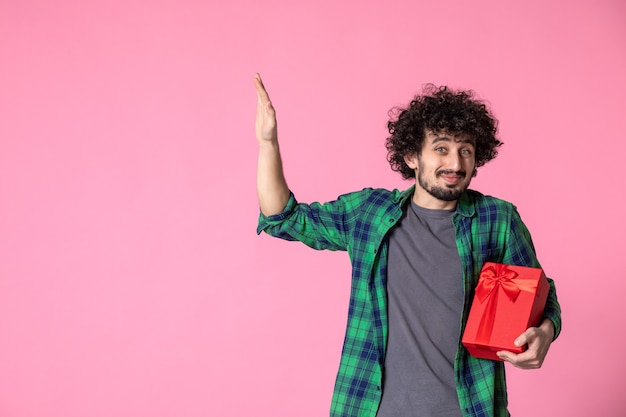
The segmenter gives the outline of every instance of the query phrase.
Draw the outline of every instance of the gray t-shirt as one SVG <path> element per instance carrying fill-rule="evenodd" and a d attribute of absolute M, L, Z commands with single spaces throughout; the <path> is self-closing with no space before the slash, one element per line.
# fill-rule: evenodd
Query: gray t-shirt
<path fill-rule="evenodd" d="M 455 240 L 455 231 L 452 221 L 453 210 L 436 210 L 421 208 L 411 201 L 402 220 L 390 235 L 387 285 L 389 329 L 384 371 L 383 394 L 377 417 L 460 417 L 461 413 L 456 392 L 453 365 L 458 346 L 463 297 L 462 268 Z"/>

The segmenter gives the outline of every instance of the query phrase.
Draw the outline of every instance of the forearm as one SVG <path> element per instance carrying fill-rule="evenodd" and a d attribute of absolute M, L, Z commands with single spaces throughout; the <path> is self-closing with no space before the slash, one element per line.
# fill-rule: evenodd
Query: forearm
<path fill-rule="evenodd" d="M 274 215 L 283 211 L 289 199 L 290 193 L 284 176 L 279 146 L 277 141 L 267 141 L 259 143 L 259 149 L 257 171 L 257 193 L 261 212 L 266 216 Z"/>

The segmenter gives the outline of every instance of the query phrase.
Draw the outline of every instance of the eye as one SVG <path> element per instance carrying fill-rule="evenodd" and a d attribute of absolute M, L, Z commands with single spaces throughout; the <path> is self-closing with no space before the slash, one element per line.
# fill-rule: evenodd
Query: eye
<path fill-rule="evenodd" d="M 461 155 L 464 156 L 471 156 L 473 153 L 471 149 L 462 149 L 460 152 Z"/>
<path fill-rule="evenodd" d="M 445 147 L 441 146 L 436 148 L 435 147 L 435 151 L 439 153 L 445 153 L 447 151 Z"/>

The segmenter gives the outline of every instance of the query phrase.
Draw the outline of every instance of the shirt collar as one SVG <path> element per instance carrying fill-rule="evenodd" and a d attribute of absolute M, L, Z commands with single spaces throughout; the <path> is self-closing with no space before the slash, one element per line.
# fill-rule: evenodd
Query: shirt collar
<path fill-rule="evenodd" d="M 415 188 L 415 184 L 408 189 L 400 193 L 396 198 L 396 203 L 399 203 L 400 206 L 404 207 L 407 202 L 413 195 Z"/>

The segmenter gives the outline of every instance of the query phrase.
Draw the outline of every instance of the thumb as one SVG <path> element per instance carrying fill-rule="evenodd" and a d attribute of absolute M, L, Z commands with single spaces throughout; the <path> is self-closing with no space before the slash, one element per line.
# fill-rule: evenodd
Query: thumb
<path fill-rule="evenodd" d="M 531 329 L 529 329 L 525 331 L 525 332 L 515 339 L 514 344 L 516 347 L 520 347 L 525 345 L 529 343 L 530 337 L 530 333 Z"/>

